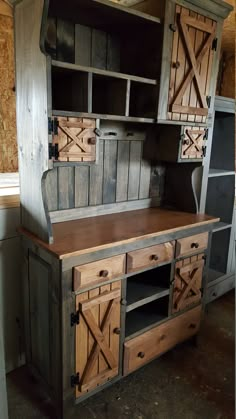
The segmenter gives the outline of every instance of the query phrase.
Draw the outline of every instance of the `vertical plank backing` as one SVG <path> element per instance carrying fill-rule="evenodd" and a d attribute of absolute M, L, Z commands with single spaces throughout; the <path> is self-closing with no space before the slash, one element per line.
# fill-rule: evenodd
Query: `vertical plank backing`
<path fill-rule="evenodd" d="M 90 167 L 90 174 L 89 195 L 89 206 L 102 204 L 103 198 L 103 158 L 104 142 L 103 140 L 99 140 L 99 149 L 98 164 L 95 164 Z"/>
<path fill-rule="evenodd" d="M 104 162 L 103 185 L 103 204 L 114 203 L 116 200 L 116 187 L 117 165 L 117 141 L 111 140 L 105 141 L 104 154 Z"/>
<path fill-rule="evenodd" d="M 75 28 L 75 64 L 77 64 L 87 66 L 91 66 L 91 60 L 92 40 L 92 31 L 90 27 L 84 26 L 76 23 Z"/>
<path fill-rule="evenodd" d="M 49 211 L 53 211 L 57 210 L 58 206 L 58 170 L 59 169 L 55 168 L 52 170 L 48 171 L 47 176 L 45 182 L 46 193 L 46 197 L 48 208 Z"/>
<path fill-rule="evenodd" d="M 74 168 L 72 167 L 59 167 L 58 170 L 58 209 L 61 210 L 71 208 L 75 207 L 74 206 Z"/>
<path fill-rule="evenodd" d="M 129 166 L 129 156 L 130 142 L 128 141 L 118 141 L 118 146 L 117 167 L 117 174 L 116 195 L 116 202 L 118 202 L 127 201 L 128 193 L 128 188 Z"/>
<path fill-rule="evenodd" d="M 196 35 L 195 54 L 196 56 L 201 46 L 201 45 L 206 36 L 206 33 L 204 33 L 201 31 L 197 30 Z M 204 67 L 205 57 L 207 56 L 205 56 L 202 61 L 199 67 L 200 81 L 200 87 L 203 92 L 204 92 L 204 85 L 205 77 L 202 77 L 203 74 L 206 73 L 206 68 Z M 204 23 L 205 21 L 204 16 L 198 14 L 197 17 L 198 20 Z M 195 122 L 197 122 L 201 123 L 202 121 L 202 117 L 198 115 L 196 115 L 195 118 Z M 194 106 L 199 107 L 200 105 L 200 103 L 198 97 L 196 97 L 196 101 Z"/>
<path fill-rule="evenodd" d="M 188 84 L 188 85 L 182 99 L 182 106 L 188 106 L 189 104 L 190 88 L 190 84 Z M 185 61 L 184 78 L 185 78 L 188 73 L 189 69 L 189 60 L 188 60 L 186 51 L 184 48 L 185 54 Z M 182 14 L 188 16 L 190 15 L 190 10 L 182 8 Z M 180 114 L 180 120 L 182 120 L 186 121 L 187 119 L 187 114 Z"/>
<path fill-rule="evenodd" d="M 107 70 L 119 72 L 120 70 L 120 43 L 119 38 L 114 35 L 112 36 L 108 34 L 107 37 L 107 62 L 106 66 Z"/>
<path fill-rule="evenodd" d="M 89 166 L 82 166 L 80 167 L 76 167 L 75 170 L 75 207 L 84 207 L 88 206 L 88 200 L 89 180 Z"/>
<path fill-rule="evenodd" d="M 128 200 L 133 200 L 138 199 L 139 195 L 139 186 L 140 170 L 141 160 L 142 142 L 140 141 L 131 141 L 130 148 L 129 172 L 128 193 Z"/>
<path fill-rule="evenodd" d="M 145 161 L 143 157 L 141 161 L 140 177 L 139 194 L 139 199 L 144 199 L 149 197 L 150 180 L 151 172 L 151 165 L 149 161 L 146 160 Z"/>
<path fill-rule="evenodd" d="M 96 29 L 92 29 L 92 57 L 91 64 L 92 62 L 92 67 L 94 67 L 102 69 L 106 69 L 107 57 L 106 58 L 107 48 L 107 37 L 105 32 Z"/>
<path fill-rule="evenodd" d="M 175 80 L 175 85 L 174 89 L 175 95 L 179 85 L 181 85 L 182 82 L 184 78 L 184 73 L 186 57 L 182 39 L 181 34 L 179 33 L 178 42 L 176 62 L 173 61 L 173 65 L 174 67 L 177 62 L 181 65 L 176 69 Z M 178 17 L 179 15 L 180 14 L 185 13 L 185 9 L 181 8 L 180 6 L 176 6 L 176 13 Z M 178 113 L 172 113 L 172 119 L 175 120 L 180 120 L 180 114 Z M 177 25 L 178 28 L 176 32 L 178 31 L 179 32 L 179 25 Z"/>
<path fill-rule="evenodd" d="M 57 60 L 62 61 L 73 63 L 75 62 L 75 27 L 73 23 L 68 21 L 60 20 L 62 19 L 57 19 Z"/>

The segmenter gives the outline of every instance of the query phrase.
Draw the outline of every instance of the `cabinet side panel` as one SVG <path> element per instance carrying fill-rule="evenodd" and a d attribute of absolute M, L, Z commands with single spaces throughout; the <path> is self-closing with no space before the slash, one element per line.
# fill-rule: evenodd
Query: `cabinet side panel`
<path fill-rule="evenodd" d="M 20 181 L 22 214 L 22 222 L 23 226 L 37 235 L 44 240 L 48 240 L 48 228 L 43 203 L 41 189 L 41 183 L 42 175 L 48 168 L 48 130 L 47 107 L 47 90 L 46 57 L 40 52 L 40 33 L 44 2 L 43 0 L 25 0 L 16 6 L 15 13 L 15 33 L 16 55 L 16 79 L 17 101 L 17 135 L 19 155 Z"/>

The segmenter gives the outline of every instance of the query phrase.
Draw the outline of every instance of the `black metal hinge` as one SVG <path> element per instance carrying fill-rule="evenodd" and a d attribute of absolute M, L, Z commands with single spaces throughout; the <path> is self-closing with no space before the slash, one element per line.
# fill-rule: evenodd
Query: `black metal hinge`
<path fill-rule="evenodd" d="M 80 321 L 80 315 L 78 310 L 76 313 L 71 313 L 70 319 L 71 327 L 72 327 L 76 324 L 78 325 Z"/>
<path fill-rule="evenodd" d="M 208 129 L 205 129 L 204 140 L 208 140 Z"/>
<path fill-rule="evenodd" d="M 203 152 L 202 157 L 205 157 L 206 155 L 206 151 L 207 147 L 206 146 L 202 146 L 202 154 Z"/>
<path fill-rule="evenodd" d="M 210 108 L 211 104 L 211 96 L 206 96 L 206 100 L 208 108 Z"/>
<path fill-rule="evenodd" d="M 212 50 L 216 51 L 217 50 L 218 42 L 218 38 L 214 38 L 213 42 L 212 43 Z"/>
<path fill-rule="evenodd" d="M 80 378 L 80 374 L 78 372 L 76 375 L 72 375 L 71 378 L 71 387 L 76 387 L 74 386 L 79 385 Z"/>
<path fill-rule="evenodd" d="M 53 134 L 54 135 L 58 135 L 58 120 L 57 118 L 53 118 L 49 117 L 48 120 L 48 133 L 49 135 Z"/>
<path fill-rule="evenodd" d="M 49 159 L 50 161 L 53 157 L 56 160 L 58 160 L 59 154 L 58 148 L 58 144 L 55 144 L 49 143 Z"/>

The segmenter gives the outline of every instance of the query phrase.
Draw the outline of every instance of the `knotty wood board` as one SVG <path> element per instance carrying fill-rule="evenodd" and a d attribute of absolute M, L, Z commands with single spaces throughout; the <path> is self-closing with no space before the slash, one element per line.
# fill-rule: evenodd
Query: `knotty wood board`
<path fill-rule="evenodd" d="M 131 243 L 144 238 L 149 238 L 187 229 L 193 227 L 197 227 L 218 222 L 219 218 L 209 216 L 202 214 L 193 214 L 153 208 L 148 209 L 132 211 L 117 214 L 107 215 L 54 224 L 53 228 L 54 244 L 47 244 L 23 228 L 19 229 L 20 233 L 29 237 L 39 245 L 46 249 L 60 259 L 64 259 L 73 256 L 84 254 L 118 245 Z"/>

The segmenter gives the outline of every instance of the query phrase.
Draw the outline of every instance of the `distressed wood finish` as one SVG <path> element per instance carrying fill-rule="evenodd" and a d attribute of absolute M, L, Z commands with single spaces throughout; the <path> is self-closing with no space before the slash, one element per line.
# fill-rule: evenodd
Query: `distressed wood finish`
<path fill-rule="evenodd" d="M 174 242 L 168 242 L 156 246 L 152 246 L 144 249 L 131 252 L 127 253 L 127 272 L 134 272 L 141 269 L 148 267 L 154 267 L 165 262 L 171 262 L 174 257 Z"/>
<path fill-rule="evenodd" d="M 111 248 L 122 244 L 135 243 L 137 240 L 160 236 L 189 229 L 194 227 L 209 226 L 213 223 L 219 221 L 219 219 L 201 214 L 193 214 L 152 208 L 150 209 L 131 211 L 120 214 L 115 214 L 62 223 L 54 224 L 54 235 L 55 243 L 50 245 L 40 240 L 25 230 L 20 230 L 21 233 L 29 237 L 45 249 L 60 259 L 68 258 L 72 256 L 85 254 L 94 251 Z"/>
<path fill-rule="evenodd" d="M 179 343 L 189 338 L 197 333 L 200 327 L 201 311 L 201 306 L 196 308 L 168 321 L 162 325 L 158 326 L 143 334 L 129 341 L 124 344 L 124 374 L 126 375 L 147 363 L 156 357 L 167 351 Z"/>
<path fill-rule="evenodd" d="M 107 286 L 102 286 L 94 290 L 81 294 L 76 297 L 76 308 L 80 314 L 80 323 L 76 328 L 76 373 L 80 374 L 79 386 L 76 390 L 76 398 L 80 397 L 84 393 L 91 390 L 95 387 L 100 385 L 118 374 L 119 356 L 119 336 L 116 332 L 120 327 L 120 310 L 121 282 L 119 281 Z"/>
<path fill-rule="evenodd" d="M 175 267 L 174 286 L 173 299 L 173 303 L 172 312 L 175 313 L 200 302 L 202 297 L 202 293 L 201 292 L 203 276 L 204 258 L 203 260 L 204 255 L 201 254 L 197 256 L 193 256 L 190 258 L 182 260 L 176 263 Z"/>
<path fill-rule="evenodd" d="M 44 4 L 44 0 L 24 0 L 15 7 L 15 30 L 16 52 L 16 71 L 17 93 L 17 132 L 19 152 L 20 179 L 21 191 L 22 225 L 31 231 L 43 240 L 48 241 L 50 236 L 50 227 L 46 219 L 41 192 L 41 181 L 43 173 L 48 170 L 48 130 L 47 107 L 47 92 L 46 59 L 45 55 L 41 53 L 39 44 L 40 38 L 41 23 Z"/>
<path fill-rule="evenodd" d="M 184 256 L 193 254 L 197 252 L 202 251 L 207 248 L 208 244 L 208 233 L 202 233 L 197 235 L 177 240 L 176 245 L 176 257 Z"/>
<path fill-rule="evenodd" d="M 58 161 L 65 161 L 69 162 L 82 161 L 89 161 L 94 162 L 96 159 L 96 136 L 95 132 L 96 125 L 96 121 L 92 119 L 80 118 L 69 118 L 57 117 L 57 123 L 58 135 L 53 135 L 53 144 L 58 146 Z"/>
<path fill-rule="evenodd" d="M 189 10 L 176 5 L 176 17 L 175 19 L 178 29 L 174 34 L 172 57 L 172 66 L 175 70 L 175 79 L 173 75 L 175 81 L 175 85 L 170 85 L 171 91 L 169 98 L 169 110 L 171 120 L 176 119 L 176 114 L 181 114 L 181 121 L 188 121 L 188 115 L 194 115 L 193 121 L 195 122 L 195 116 L 198 115 L 204 117 L 208 115 L 208 106 L 205 98 L 210 94 L 206 87 L 208 76 L 208 71 L 211 71 L 211 62 L 213 58 L 211 53 L 212 43 L 216 35 L 216 22 L 211 20 L 203 21 L 204 17 L 199 14 L 189 14 Z M 207 54 L 209 56 L 208 69 L 200 72 L 200 64 Z M 201 39 L 201 32 L 208 34 L 197 44 L 197 39 Z M 188 101 L 183 97 L 188 90 Z M 178 36 L 178 43 L 174 40 Z M 186 62 L 188 66 L 185 73 Z"/>
<path fill-rule="evenodd" d="M 85 287 L 90 287 L 105 281 L 110 281 L 121 276 L 125 273 L 125 255 L 121 255 L 113 257 L 88 264 L 84 265 L 77 266 L 74 268 L 73 285 L 73 290 L 77 291 Z"/>
<path fill-rule="evenodd" d="M 182 140 L 181 155 L 181 159 L 188 160 L 196 159 L 199 160 L 203 159 L 204 154 L 205 142 L 205 137 L 206 133 L 205 129 L 197 128 L 186 127 L 184 131 L 184 137 Z"/>

